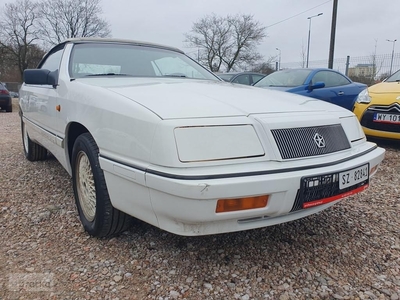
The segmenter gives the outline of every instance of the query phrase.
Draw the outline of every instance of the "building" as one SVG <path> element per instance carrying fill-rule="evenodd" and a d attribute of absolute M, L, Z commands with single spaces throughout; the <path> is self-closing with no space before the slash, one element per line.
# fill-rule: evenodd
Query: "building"
<path fill-rule="evenodd" d="M 375 64 L 358 64 L 354 67 L 349 68 L 348 73 L 349 77 L 366 77 L 370 78 L 375 76 L 376 68 Z"/>

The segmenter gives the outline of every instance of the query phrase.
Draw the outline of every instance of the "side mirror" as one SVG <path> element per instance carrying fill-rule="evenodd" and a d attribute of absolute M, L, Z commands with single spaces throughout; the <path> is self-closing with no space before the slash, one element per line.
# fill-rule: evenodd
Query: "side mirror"
<path fill-rule="evenodd" d="M 325 87 L 325 83 L 321 81 L 317 82 L 315 84 L 311 84 L 308 86 L 308 90 L 311 91 L 315 89 L 323 88 Z"/>
<path fill-rule="evenodd" d="M 23 79 L 24 83 L 28 84 L 39 85 L 50 85 L 54 87 L 57 86 L 58 82 L 57 83 L 58 75 L 58 70 L 51 72 L 49 70 L 43 69 L 25 69 L 23 73 Z"/>

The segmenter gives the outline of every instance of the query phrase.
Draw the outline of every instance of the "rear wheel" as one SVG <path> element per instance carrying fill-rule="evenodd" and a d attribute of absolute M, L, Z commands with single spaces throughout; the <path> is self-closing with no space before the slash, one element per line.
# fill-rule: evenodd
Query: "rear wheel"
<path fill-rule="evenodd" d="M 12 112 L 12 104 L 11 104 L 6 108 L 6 112 Z"/>
<path fill-rule="evenodd" d="M 99 164 L 98 156 L 99 150 L 92 136 L 88 133 L 84 133 L 77 138 L 74 144 L 72 154 L 72 171 L 74 194 L 79 216 L 85 230 L 91 235 L 97 237 L 106 237 L 115 235 L 126 230 L 130 227 L 132 220 L 130 216 L 113 207 L 110 200 L 103 172 Z"/>
<path fill-rule="evenodd" d="M 28 133 L 26 129 L 26 126 L 21 117 L 21 128 L 23 145 L 25 157 L 30 161 L 36 161 L 45 160 L 47 157 L 47 149 L 40 145 L 32 141 L 29 137 Z"/>

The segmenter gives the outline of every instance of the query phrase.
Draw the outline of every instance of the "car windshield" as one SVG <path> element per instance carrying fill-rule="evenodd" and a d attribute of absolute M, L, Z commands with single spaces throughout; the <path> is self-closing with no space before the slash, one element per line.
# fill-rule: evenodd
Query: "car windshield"
<path fill-rule="evenodd" d="M 303 85 L 306 79 L 312 70 L 302 69 L 300 70 L 286 70 L 278 71 L 266 76 L 255 84 L 254 86 L 261 87 L 293 87 Z"/>
<path fill-rule="evenodd" d="M 218 81 L 219 79 L 210 72 L 182 53 L 167 49 L 147 46 L 129 44 L 91 43 L 75 44 L 71 56 L 69 71 L 72 78 L 107 76 L 124 76 L 147 77 L 173 77 L 186 78 L 205 79 Z"/>
<path fill-rule="evenodd" d="M 398 71 L 389 77 L 384 81 L 388 82 L 396 82 L 400 81 L 400 70 L 398 70 Z"/>

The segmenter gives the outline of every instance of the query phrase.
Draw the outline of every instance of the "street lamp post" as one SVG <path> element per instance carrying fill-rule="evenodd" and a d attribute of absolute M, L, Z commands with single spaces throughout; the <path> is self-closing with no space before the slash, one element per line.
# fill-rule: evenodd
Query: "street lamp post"
<path fill-rule="evenodd" d="M 278 68 L 276 69 L 280 70 L 281 68 L 281 50 L 278 48 L 275 49 L 278 51 L 279 51 L 278 62 Z"/>
<path fill-rule="evenodd" d="M 391 56 L 391 60 L 390 69 L 389 75 L 390 77 L 392 73 L 392 69 L 394 54 L 395 42 L 397 41 L 396 39 L 392 40 L 387 39 L 388 42 L 392 42 L 393 44 L 392 52 Z"/>
<path fill-rule="evenodd" d="M 309 21 L 309 25 L 308 38 L 307 55 L 306 67 L 308 68 L 309 62 L 309 57 L 310 43 L 311 27 L 311 19 L 315 17 L 317 17 L 323 15 L 323 13 L 319 13 L 319 14 L 311 16 L 307 18 Z"/>

